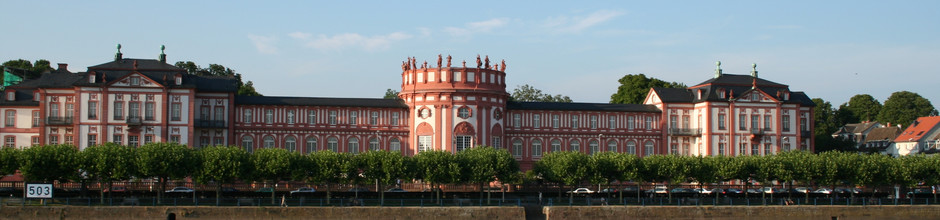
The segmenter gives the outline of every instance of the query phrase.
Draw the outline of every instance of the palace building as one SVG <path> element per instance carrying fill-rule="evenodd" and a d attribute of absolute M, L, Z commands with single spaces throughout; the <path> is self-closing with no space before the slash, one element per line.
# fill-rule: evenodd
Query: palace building
<path fill-rule="evenodd" d="M 577 151 L 589 154 L 600 152 L 625 152 L 643 156 L 655 154 L 713 155 L 762 155 L 795 149 L 812 150 L 813 102 L 802 92 L 789 91 L 788 86 L 758 78 L 756 69 L 750 76 L 723 74 L 719 68 L 713 78 L 692 87 L 681 89 L 652 88 L 643 104 L 512 102 L 506 90 L 506 61 L 492 65 L 477 58 L 476 66 L 452 66 L 449 58 L 438 57 L 437 66 L 419 65 L 413 57 L 402 63 L 400 99 L 237 96 L 238 82 L 234 77 L 198 76 L 167 63 L 165 53 L 157 59 L 124 59 L 119 49 L 113 61 L 90 67 L 84 72 L 72 73 L 62 63 L 56 71 L 5 88 L 0 106 L 4 122 L 0 127 L 4 147 L 21 147 L 51 144 L 70 144 L 82 149 L 107 141 L 135 147 L 152 142 L 177 142 L 197 148 L 213 145 L 237 145 L 250 152 L 259 148 L 280 148 L 302 153 L 326 150 L 353 153 L 375 150 L 399 151 L 404 155 L 414 155 L 423 151 L 438 150 L 454 152 L 481 145 L 507 149 L 517 159 L 524 170 L 529 169 L 546 153 L 558 151 Z"/>

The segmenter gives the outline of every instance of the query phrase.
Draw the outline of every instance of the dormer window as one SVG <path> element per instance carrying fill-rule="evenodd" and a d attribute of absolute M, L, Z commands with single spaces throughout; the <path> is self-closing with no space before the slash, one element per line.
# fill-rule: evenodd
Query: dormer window
<path fill-rule="evenodd" d="M 92 73 L 91 75 L 90 73 L 88 80 L 89 78 L 89 83 L 95 83 L 96 78 L 96 74 Z"/>
<path fill-rule="evenodd" d="M 697 98 L 695 99 L 701 100 L 702 98 L 702 90 L 696 90 L 697 92 Z"/>
<path fill-rule="evenodd" d="M 181 85 L 182 83 L 182 76 L 180 75 L 176 75 L 175 78 L 175 85 Z"/>
<path fill-rule="evenodd" d="M 140 84 L 140 78 L 138 77 L 131 77 L 130 80 L 130 85 L 135 86 L 139 86 Z"/>
<path fill-rule="evenodd" d="M 756 93 L 752 93 L 752 101 L 758 101 L 759 99 L 759 94 L 755 92 Z"/>
<path fill-rule="evenodd" d="M 40 96 L 39 92 L 34 92 L 34 101 L 38 101 L 36 102 L 40 101 Z"/>
<path fill-rule="evenodd" d="M 6 96 L 6 100 L 9 101 L 14 101 L 15 97 L 15 93 L 14 91 L 10 91 L 8 92 L 7 92 Z"/>
<path fill-rule="evenodd" d="M 726 98 L 726 91 L 723 89 L 721 89 L 717 92 L 719 92 L 719 98 Z"/>

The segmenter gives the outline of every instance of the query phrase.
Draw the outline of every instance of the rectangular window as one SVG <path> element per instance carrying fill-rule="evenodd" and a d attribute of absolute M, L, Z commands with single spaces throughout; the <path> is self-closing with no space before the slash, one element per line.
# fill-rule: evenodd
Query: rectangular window
<path fill-rule="evenodd" d="M 5 139 L 4 146 L 7 147 L 11 148 L 15 147 L 15 136 L 6 136 Z"/>
<path fill-rule="evenodd" d="M 32 136 L 31 138 L 31 142 L 33 146 L 38 146 L 40 141 L 38 136 Z"/>
<path fill-rule="evenodd" d="M 313 125 L 311 124 L 316 124 L 317 120 L 316 119 L 316 110 L 308 110 L 307 113 L 307 123 Z"/>
<path fill-rule="evenodd" d="M 674 155 L 675 155 L 679 154 L 678 149 L 678 144 L 676 143 L 672 143 L 670 147 L 670 153 Z"/>
<path fill-rule="evenodd" d="M 759 124 L 759 116 L 757 115 L 752 115 L 751 118 L 751 129 L 760 129 Z"/>
<path fill-rule="evenodd" d="M 119 134 L 115 134 L 114 136 L 113 134 L 113 140 L 112 142 L 119 145 L 122 145 L 123 137 L 123 136 Z"/>
<path fill-rule="evenodd" d="M 655 129 L 653 128 L 652 119 L 654 119 L 650 116 L 647 116 L 649 117 L 646 117 L 645 126 L 646 129 Z"/>
<path fill-rule="evenodd" d="M 790 119 L 789 115 L 783 115 L 782 118 L 782 130 L 786 132 L 790 131 Z"/>
<path fill-rule="evenodd" d="M 628 116 L 627 120 L 627 129 L 629 130 L 633 130 L 635 127 L 635 121 L 633 116 Z"/>
<path fill-rule="evenodd" d="M 678 128 L 678 121 L 677 116 L 673 115 L 671 117 L 670 115 L 669 127 L 670 129 L 674 128 Z"/>
<path fill-rule="evenodd" d="M 200 109 L 199 120 L 210 120 L 210 111 L 208 106 L 201 106 Z"/>
<path fill-rule="evenodd" d="M 66 135 L 65 138 L 65 144 L 73 145 L 74 144 L 73 140 L 73 136 L 71 135 Z"/>
<path fill-rule="evenodd" d="M 206 147 L 209 146 L 209 137 L 200 137 L 200 145 L 198 146 L 202 147 Z"/>
<path fill-rule="evenodd" d="M 462 151 L 471 147 L 471 136 L 467 135 L 457 135 L 455 139 L 455 143 L 456 151 L 458 152 Z"/>
<path fill-rule="evenodd" d="M 516 157 L 521 157 L 523 152 L 522 151 L 522 142 L 517 139 L 518 140 L 514 140 L 512 144 L 512 155 Z"/>
<path fill-rule="evenodd" d="M 739 146 L 739 151 L 738 155 L 748 155 L 747 152 L 747 143 L 740 143 Z"/>
<path fill-rule="evenodd" d="M 139 117 L 140 109 L 139 102 L 130 102 L 129 105 L 129 111 L 128 116 L 131 117 Z"/>
<path fill-rule="evenodd" d="M 513 117 L 513 125 L 515 128 L 519 128 L 521 125 L 521 115 L 519 114 L 514 114 Z"/>
<path fill-rule="evenodd" d="M 491 144 L 494 148 L 499 149 L 501 148 L 501 137 L 499 136 L 492 136 L 492 142 Z"/>
<path fill-rule="evenodd" d="M 222 106 L 216 106 L 214 109 L 214 114 L 213 119 L 216 121 L 224 121 L 225 119 L 225 108 Z"/>
<path fill-rule="evenodd" d="M 181 103 L 172 103 L 171 106 L 171 120 L 174 121 L 181 121 Z"/>
<path fill-rule="evenodd" d="M 294 124 L 295 120 L 295 110 L 288 110 L 287 113 L 287 123 L 290 124 Z"/>
<path fill-rule="evenodd" d="M 155 103 L 151 102 L 147 102 L 145 105 L 145 120 L 149 120 L 151 121 L 155 119 L 154 117 L 155 113 Z"/>
<path fill-rule="evenodd" d="M 153 142 L 153 136 L 151 135 L 146 135 L 144 138 L 144 145 L 149 144 Z"/>
<path fill-rule="evenodd" d="M 378 112 L 374 111 L 372 111 L 370 117 L 369 121 L 370 125 L 374 125 L 373 126 L 377 125 L 378 121 L 378 116 L 379 116 Z"/>
<path fill-rule="evenodd" d="M 65 105 L 66 108 L 64 113 L 67 118 L 72 118 L 74 114 L 74 104 L 69 103 Z"/>
<path fill-rule="evenodd" d="M 751 155 L 759 155 L 760 153 L 760 144 L 756 143 L 752 143 L 754 144 L 751 144 Z"/>
<path fill-rule="evenodd" d="M 475 82 L 475 73 L 473 72 L 468 72 L 467 75 L 467 82 Z"/>
<path fill-rule="evenodd" d="M 686 115 L 682 117 L 682 128 L 688 129 L 691 128 L 690 125 L 690 116 Z"/>
<path fill-rule="evenodd" d="M 559 115 L 552 115 L 552 128 L 559 128 L 560 120 Z"/>
<path fill-rule="evenodd" d="M 579 127 L 579 116 L 575 115 L 572 115 L 571 118 L 571 127 L 574 129 L 578 129 Z"/>
<path fill-rule="evenodd" d="M 131 147 L 138 147 L 139 145 L 139 136 L 133 135 L 129 135 L 128 138 L 128 146 Z"/>
<path fill-rule="evenodd" d="M 432 136 L 419 136 L 418 139 L 418 147 L 419 153 L 422 152 L 430 151 L 431 150 Z"/>
<path fill-rule="evenodd" d="M 598 120 L 596 115 L 591 115 L 590 118 L 590 129 L 597 129 L 597 126 Z"/>
<path fill-rule="evenodd" d="M 611 129 L 616 129 L 616 118 L 613 116 L 608 116 L 608 128 Z"/>
<path fill-rule="evenodd" d="M 51 145 L 55 145 L 59 144 L 59 136 L 57 135 L 51 135 L 50 137 L 49 135 L 49 140 Z"/>
<path fill-rule="evenodd" d="M 244 110 L 243 111 L 243 123 L 251 123 L 252 121 L 252 110 L 250 109 L 246 109 Z"/>
<path fill-rule="evenodd" d="M 264 118 L 264 122 L 267 124 L 272 124 L 273 122 L 273 114 L 274 114 L 272 109 L 266 109 L 265 112 Z"/>
<path fill-rule="evenodd" d="M 86 137 L 88 137 L 88 147 L 94 146 L 97 145 L 97 135 L 93 134 L 90 134 Z"/>
<path fill-rule="evenodd" d="M 32 114 L 32 127 L 38 127 L 40 124 L 40 112 L 38 111 L 33 111 Z"/>
<path fill-rule="evenodd" d="M 15 125 L 15 118 L 16 114 L 15 110 L 7 110 L 5 113 L 5 119 L 4 119 L 6 128 L 7 127 L 14 127 Z"/>
<path fill-rule="evenodd" d="M 764 125 L 764 129 L 766 130 L 770 130 L 771 128 L 771 116 L 769 115 L 765 115 L 763 119 L 764 119 L 763 123 Z"/>
<path fill-rule="evenodd" d="M 117 102 L 114 102 L 113 110 L 114 112 L 114 120 L 122 120 L 124 117 L 124 109 L 123 105 L 124 103 L 119 101 L 115 101 Z"/>
<path fill-rule="evenodd" d="M 89 101 L 88 104 L 88 119 L 93 120 L 97 119 L 97 107 L 98 102 L 93 101 Z"/>
<path fill-rule="evenodd" d="M 801 125 L 802 131 L 809 131 L 809 124 L 806 115 L 802 115 L 804 116 L 801 116 Z"/>
<path fill-rule="evenodd" d="M 717 121 L 718 126 L 718 130 L 725 130 L 726 128 L 726 115 L 722 114 L 719 114 L 718 117 L 718 123 Z"/>
<path fill-rule="evenodd" d="M 771 155 L 772 151 L 771 144 L 769 143 L 765 143 L 764 146 L 764 155 Z"/>
<path fill-rule="evenodd" d="M 391 124 L 394 126 L 398 126 L 399 124 L 399 120 L 400 114 L 397 112 L 393 112 L 392 115 Z"/>
<path fill-rule="evenodd" d="M 719 155 L 726 156 L 726 143 L 719 143 L 718 147 Z"/>
<path fill-rule="evenodd" d="M 535 128 L 539 128 L 540 126 L 541 121 L 540 120 L 540 116 L 539 114 L 535 114 L 534 116 L 533 114 L 533 127 Z"/>
<path fill-rule="evenodd" d="M 331 125 L 336 125 L 337 123 L 337 112 L 335 111 L 329 111 L 329 118 L 328 118 L 330 126 Z"/>
<path fill-rule="evenodd" d="M 740 114 L 739 117 L 739 130 L 743 131 L 747 130 L 747 119 L 746 115 L 742 114 Z"/>
<path fill-rule="evenodd" d="M 214 145 L 219 146 L 224 146 L 223 138 L 221 137 L 215 137 L 214 140 Z M 292 153 L 295 150 L 291 150 Z"/>
<path fill-rule="evenodd" d="M 349 115 L 349 124 L 354 125 L 358 124 L 358 112 L 356 111 L 351 111 Z"/>
<path fill-rule="evenodd" d="M 58 117 L 60 116 L 59 111 L 59 105 L 55 103 L 51 103 L 53 104 L 50 104 L 50 113 L 49 115 L 53 117 Z"/>
<path fill-rule="evenodd" d="M 179 135 L 171 135 L 170 138 L 170 142 L 177 143 L 181 143 L 181 136 Z"/>
<path fill-rule="evenodd" d="M 531 156 L 534 157 L 541 157 L 542 155 L 542 149 L 541 142 L 539 141 L 534 141 L 531 145 Z"/>

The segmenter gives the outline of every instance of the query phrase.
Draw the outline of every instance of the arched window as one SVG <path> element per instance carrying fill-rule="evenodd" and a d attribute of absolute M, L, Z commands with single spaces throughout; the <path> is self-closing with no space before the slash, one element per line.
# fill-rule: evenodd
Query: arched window
<path fill-rule="evenodd" d="M 577 140 L 572 140 L 569 145 L 569 151 L 576 152 L 580 152 L 580 142 Z"/>
<path fill-rule="evenodd" d="M 626 145 L 626 149 L 628 153 L 636 155 L 637 154 L 636 143 L 633 141 L 628 141 Z"/>
<path fill-rule="evenodd" d="M 531 151 L 532 157 L 541 157 L 542 155 L 542 145 L 541 141 L 536 139 L 537 140 L 533 140 L 531 145 L 532 147 Z"/>
<path fill-rule="evenodd" d="M 308 137 L 305 143 L 306 153 L 312 153 L 316 151 L 317 149 L 317 138 L 315 137 Z"/>
<path fill-rule="evenodd" d="M 328 148 L 329 150 L 334 152 L 338 152 L 338 141 L 336 137 L 332 137 L 328 138 Z"/>
<path fill-rule="evenodd" d="M 392 151 L 401 151 L 401 144 L 399 139 L 397 138 L 393 138 L 390 142 L 389 150 Z"/>
<path fill-rule="evenodd" d="M 518 139 L 515 139 L 512 144 L 513 147 L 512 152 L 513 150 L 512 154 L 517 157 L 521 157 L 522 155 L 522 140 Z"/>
<path fill-rule="evenodd" d="M 248 136 L 244 136 L 242 139 L 242 146 L 245 150 L 245 151 L 249 153 L 253 152 L 253 141 L 252 137 Z"/>
<path fill-rule="evenodd" d="M 645 144 L 645 150 L 644 155 L 647 156 L 653 155 L 654 151 L 654 145 L 652 141 L 647 141 Z"/>
<path fill-rule="evenodd" d="M 560 141 L 556 139 L 551 141 L 551 148 L 552 152 L 557 152 L 561 151 L 561 143 Z"/>
<path fill-rule="evenodd" d="M 296 138 L 292 136 L 288 136 L 290 137 L 285 138 L 285 147 L 288 151 L 289 152 L 295 152 L 296 150 Z"/>
<path fill-rule="evenodd" d="M 609 141 L 607 144 L 608 149 L 607 150 L 607 151 L 612 152 L 618 152 L 617 147 L 617 143 L 614 141 Z"/>
<path fill-rule="evenodd" d="M 590 155 L 593 155 L 600 151 L 599 147 L 599 144 L 597 140 L 591 140 L 589 143 L 590 151 Z"/>
<path fill-rule="evenodd" d="M 348 153 L 349 152 L 353 154 L 358 154 L 359 152 L 359 142 L 358 138 L 356 138 L 352 137 L 354 138 L 349 138 L 347 146 Z"/>
<path fill-rule="evenodd" d="M 371 138 L 369 142 L 369 149 L 373 151 L 377 151 L 380 150 L 379 144 L 379 140 L 376 138 Z"/>
<path fill-rule="evenodd" d="M 269 135 L 269 136 L 264 137 L 263 141 L 264 145 L 264 148 L 273 148 L 274 146 L 274 137 Z"/>

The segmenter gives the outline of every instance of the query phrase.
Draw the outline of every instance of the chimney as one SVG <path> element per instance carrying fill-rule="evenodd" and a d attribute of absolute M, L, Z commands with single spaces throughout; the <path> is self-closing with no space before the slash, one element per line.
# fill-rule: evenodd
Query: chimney
<path fill-rule="evenodd" d="M 57 70 L 59 71 L 63 71 L 68 72 L 68 64 L 66 63 L 58 63 L 58 67 Z"/>

